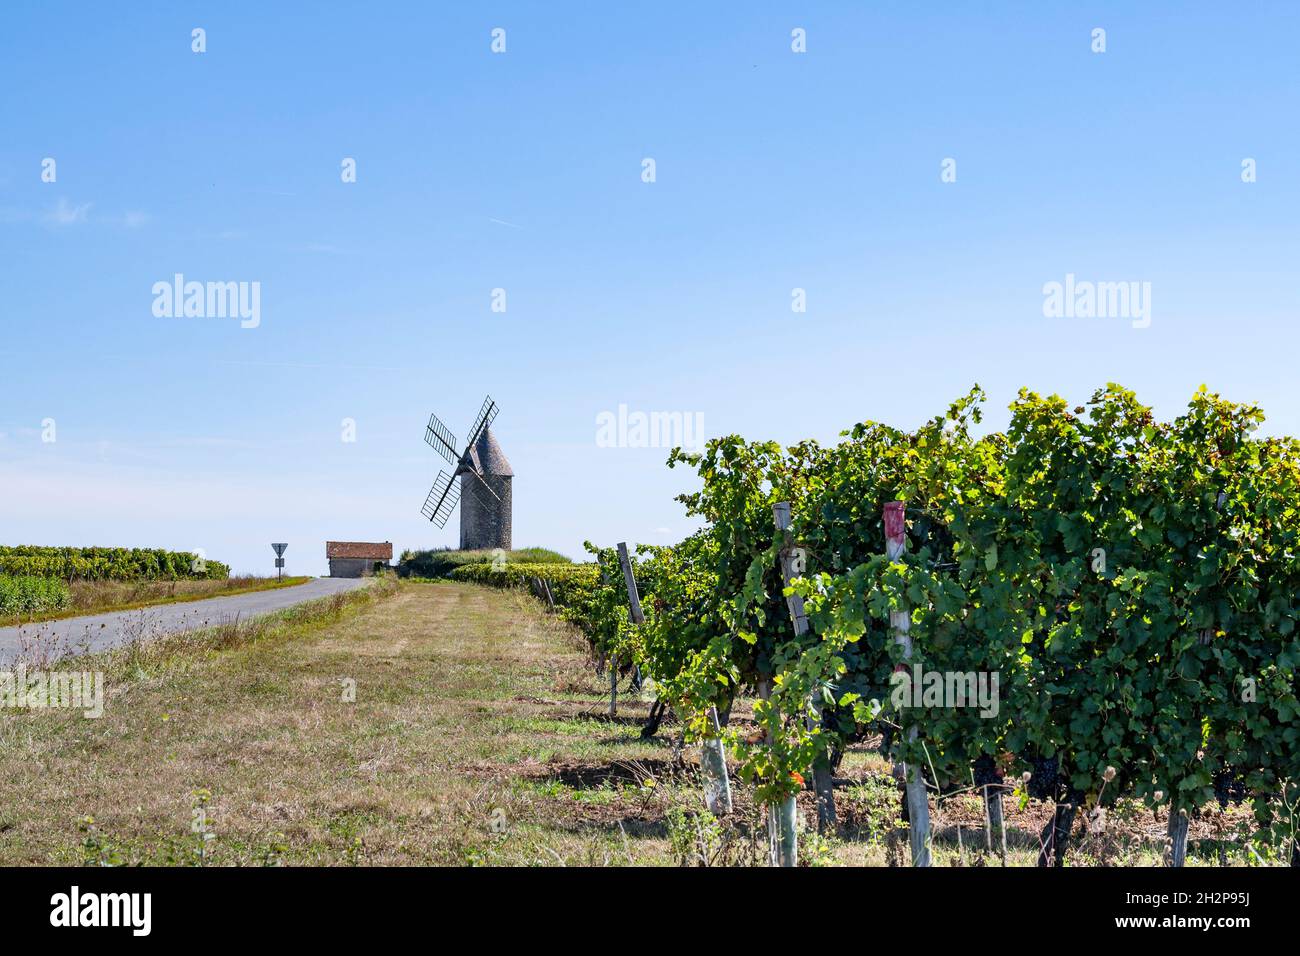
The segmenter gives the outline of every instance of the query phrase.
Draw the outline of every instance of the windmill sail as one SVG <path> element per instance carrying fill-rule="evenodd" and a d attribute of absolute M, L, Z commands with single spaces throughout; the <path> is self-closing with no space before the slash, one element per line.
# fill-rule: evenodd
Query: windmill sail
<path fill-rule="evenodd" d="M 488 429 L 497 415 L 498 407 L 491 397 L 487 396 L 473 425 L 472 425 L 464 456 L 468 455 L 480 438 L 482 433 Z"/>
<path fill-rule="evenodd" d="M 457 464 L 459 456 L 456 449 L 456 440 L 453 434 L 435 415 L 431 415 L 424 440 L 452 465 Z"/>
<path fill-rule="evenodd" d="M 440 528 L 443 528 L 455 508 L 461 493 L 460 483 L 453 481 L 453 477 L 441 470 L 427 497 L 421 513 Z"/>

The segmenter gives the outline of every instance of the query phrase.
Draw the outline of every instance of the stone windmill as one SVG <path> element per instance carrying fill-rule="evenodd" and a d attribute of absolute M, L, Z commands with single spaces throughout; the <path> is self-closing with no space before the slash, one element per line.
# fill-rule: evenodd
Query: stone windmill
<path fill-rule="evenodd" d="M 496 404 L 488 395 L 470 431 L 470 437 L 463 452 L 458 452 L 456 438 L 435 415 L 431 415 L 424 439 L 456 469 L 450 475 L 441 470 L 420 512 L 442 529 L 459 501 L 461 508 L 460 549 L 465 550 L 497 549 L 510 550 L 512 531 L 512 469 L 489 427 L 499 411 Z"/>

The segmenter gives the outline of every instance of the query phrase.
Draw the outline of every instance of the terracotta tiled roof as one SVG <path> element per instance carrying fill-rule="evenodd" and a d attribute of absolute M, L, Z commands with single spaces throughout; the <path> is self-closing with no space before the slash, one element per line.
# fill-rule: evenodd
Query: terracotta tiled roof
<path fill-rule="evenodd" d="M 340 558 L 346 558 L 391 561 L 393 555 L 392 542 L 375 543 L 363 542 L 346 542 L 326 541 L 327 559 Z"/>

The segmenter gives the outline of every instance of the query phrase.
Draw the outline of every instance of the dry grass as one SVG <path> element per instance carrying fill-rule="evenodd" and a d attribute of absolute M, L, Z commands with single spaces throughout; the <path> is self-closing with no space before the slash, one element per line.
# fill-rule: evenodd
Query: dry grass
<path fill-rule="evenodd" d="M 261 620 L 116 651 L 95 661 L 107 674 L 108 698 L 103 719 L 89 720 L 74 712 L 0 712 L 0 864 L 249 864 L 666 864 L 680 858 L 692 841 L 716 862 L 748 864 L 762 861 L 760 816 L 745 786 L 736 786 L 737 812 L 719 832 L 698 826 L 699 787 L 693 756 L 682 761 L 673 749 L 676 727 L 667 726 L 650 742 L 638 737 L 647 702 L 627 698 L 618 720 L 607 718 L 603 683 L 596 678 L 573 631 L 525 595 L 451 584 L 380 583 Z M 848 754 L 837 794 L 844 826 L 835 839 L 805 838 L 801 853 L 808 862 L 884 865 L 902 860 L 896 791 L 884 760 L 863 746 Z M 933 807 L 939 865 L 999 865 L 998 856 L 983 851 L 980 802 L 966 795 Z M 1081 845 L 1076 863 L 1153 863 L 1159 860 L 1164 823 L 1119 813 L 1109 829 Z M 1048 807 L 1009 808 L 1009 865 L 1032 864 Z M 1213 859 L 1205 832 L 1194 832 L 1191 863 Z M 196 818 L 207 822 L 215 838 L 206 841 L 191 828 Z M 800 800 L 805 820 L 814 813 L 807 794 Z M 355 681 L 355 702 L 345 700 L 346 681 Z"/>
<path fill-rule="evenodd" d="M 597 692 L 566 627 L 518 596 L 454 585 L 380 584 L 315 608 L 117 652 L 79 667 L 102 666 L 108 675 L 106 713 L 97 721 L 66 711 L 0 712 L 0 864 L 107 862 L 136 863 L 464 863 L 509 847 L 511 862 L 552 861 L 586 852 L 590 838 L 548 829 L 535 843 L 526 835 L 541 825 L 526 807 L 534 801 L 530 782 L 553 757 L 582 758 L 607 748 L 629 761 L 659 753 L 661 746 L 636 741 L 636 724 L 605 726 L 584 716 L 589 707 L 571 697 L 551 703 L 557 683 L 583 679 Z M 202 809 L 217 838 L 206 842 L 190 831 L 195 807 Z M 510 840 L 491 832 L 494 808 L 502 808 Z M 344 680 L 356 681 L 355 703 L 343 701 Z"/>

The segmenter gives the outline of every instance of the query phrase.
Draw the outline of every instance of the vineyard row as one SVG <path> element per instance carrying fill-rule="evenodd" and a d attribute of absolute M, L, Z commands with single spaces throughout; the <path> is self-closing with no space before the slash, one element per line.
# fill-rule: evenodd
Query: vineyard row
<path fill-rule="evenodd" d="M 1189 817 L 1210 804 L 1250 801 L 1260 852 L 1295 860 L 1300 772 L 1300 632 L 1300 442 L 1258 436 L 1263 412 L 1198 390 L 1183 415 L 1162 423 L 1126 389 L 1110 384 L 1082 407 L 1024 390 L 1013 404 L 1007 431 L 976 436 L 984 394 L 976 389 L 915 431 L 864 421 L 832 446 L 714 439 L 697 455 L 674 450 L 668 465 L 693 468 L 703 486 L 679 499 L 705 526 L 675 547 L 641 547 L 623 574 L 615 551 L 591 547 L 597 563 L 573 568 L 473 565 L 452 576 L 506 587 L 548 581 L 544 594 L 587 634 L 598 654 L 653 676 L 657 694 L 703 743 L 721 739 L 771 815 L 775 859 L 793 862 L 793 796 L 809 779 L 818 792 L 819 824 L 834 824 L 832 773 L 847 744 L 875 735 L 905 775 L 915 863 L 929 863 L 925 794 L 980 789 L 994 799 L 1013 788 L 1057 805 L 1042 837 L 1041 865 L 1062 865 L 1076 812 L 1131 799 L 1168 813 L 1172 863 L 1181 864 Z M 899 672 L 997 676 L 999 707 L 972 708 L 896 691 Z M 741 691 L 753 691 L 759 733 L 741 738 L 724 719 Z M 640 607 L 629 601 L 634 578 Z"/>

